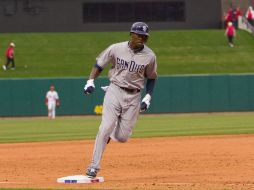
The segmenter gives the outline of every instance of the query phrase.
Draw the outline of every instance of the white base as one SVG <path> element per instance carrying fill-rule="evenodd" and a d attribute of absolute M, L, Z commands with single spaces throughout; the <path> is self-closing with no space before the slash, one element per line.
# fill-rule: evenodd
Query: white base
<path fill-rule="evenodd" d="M 104 182 L 104 178 L 102 177 L 90 178 L 84 175 L 75 175 L 73 176 L 69 176 L 58 178 L 57 181 L 59 183 L 95 183 Z"/>

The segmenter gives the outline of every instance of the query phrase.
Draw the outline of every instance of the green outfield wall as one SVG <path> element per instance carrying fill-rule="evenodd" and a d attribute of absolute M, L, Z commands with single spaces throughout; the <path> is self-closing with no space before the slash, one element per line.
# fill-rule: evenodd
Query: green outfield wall
<path fill-rule="evenodd" d="M 159 77 L 157 81 L 153 96 L 151 105 L 147 113 L 174 113 L 197 112 L 213 112 L 236 111 L 254 111 L 254 75 L 188 75 L 182 76 L 177 76 Z M 55 85 L 61 100 L 61 106 L 57 110 L 57 115 L 72 115 L 99 114 L 101 111 L 104 94 L 100 87 L 109 83 L 108 78 L 99 78 L 95 81 L 96 91 L 91 95 L 83 95 L 83 89 L 86 79 L 80 78 L 52 78 L 48 79 L 0 79 L 0 116 L 47 116 L 47 109 L 45 105 L 45 96 L 51 84 Z"/>

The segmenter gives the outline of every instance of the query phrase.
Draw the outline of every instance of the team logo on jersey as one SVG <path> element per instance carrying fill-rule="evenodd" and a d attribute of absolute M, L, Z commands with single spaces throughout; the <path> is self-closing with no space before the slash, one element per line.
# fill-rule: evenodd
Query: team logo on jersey
<path fill-rule="evenodd" d="M 126 61 L 122 59 L 118 58 L 117 59 L 117 63 L 116 68 L 119 69 L 128 70 L 129 72 L 133 72 L 142 73 L 144 71 L 145 65 L 140 65 L 135 63 L 135 61 Z"/>

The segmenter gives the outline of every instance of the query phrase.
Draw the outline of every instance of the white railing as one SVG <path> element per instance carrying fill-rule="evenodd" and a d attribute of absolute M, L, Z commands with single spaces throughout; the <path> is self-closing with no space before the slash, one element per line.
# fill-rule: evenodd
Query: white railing
<path fill-rule="evenodd" d="M 254 28 L 248 21 L 244 16 L 239 16 L 238 19 L 238 28 L 244 30 L 245 30 L 252 34 L 253 36 L 254 34 Z"/>

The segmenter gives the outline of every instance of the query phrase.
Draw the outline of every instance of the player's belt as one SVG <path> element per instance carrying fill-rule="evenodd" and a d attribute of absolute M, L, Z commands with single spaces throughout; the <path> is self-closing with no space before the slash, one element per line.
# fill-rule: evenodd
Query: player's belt
<path fill-rule="evenodd" d="M 131 89 L 123 87 L 119 87 L 129 93 L 136 93 L 140 92 L 140 89 Z"/>

